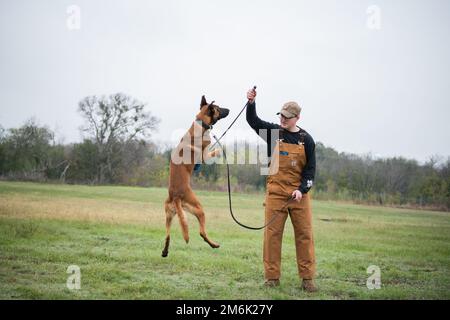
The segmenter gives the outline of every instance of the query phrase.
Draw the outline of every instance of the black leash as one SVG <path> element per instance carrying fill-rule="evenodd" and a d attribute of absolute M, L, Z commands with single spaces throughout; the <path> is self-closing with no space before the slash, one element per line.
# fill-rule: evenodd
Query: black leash
<path fill-rule="evenodd" d="M 277 216 L 277 213 L 283 211 L 289 203 L 289 202 L 293 200 L 293 198 L 289 198 L 286 202 L 282 207 L 282 208 L 277 210 L 277 211 L 267 223 L 260 227 L 254 227 L 248 226 L 244 224 L 237 220 L 233 213 L 232 208 L 231 190 L 230 175 L 229 165 L 226 157 L 226 153 L 223 147 L 219 142 L 220 138 L 218 139 L 213 133 L 213 136 L 216 141 L 217 142 L 213 145 L 217 144 L 219 145 L 223 153 L 227 169 L 227 181 L 228 193 L 229 207 L 230 213 L 234 221 L 239 225 L 247 229 L 254 230 L 259 230 L 263 229 L 273 222 Z"/>
<path fill-rule="evenodd" d="M 260 227 L 254 227 L 248 226 L 244 224 L 237 220 L 233 213 L 232 208 L 231 190 L 230 175 L 230 171 L 228 162 L 226 157 L 226 153 L 223 147 L 220 142 L 223 137 L 234 124 L 243 112 L 250 102 L 248 100 L 242 109 L 222 135 L 218 139 L 213 133 L 213 138 L 217 141 L 211 146 L 211 150 L 217 143 L 219 145 L 222 151 L 225 161 L 227 169 L 227 183 L 228 193 L 229 207 L 230 213 L 234 221 L 239 225 L 247 229 L 254 230 L 259 230 L 263 229 L 273 222 L 277 216 L 276 212 L 271 219 L 267 223 Z M 289 198 L 281 208 L 276 211 L 280 212 L 283 211 L 289 203 L 294 198 Z M 254 86 L 253 89 L 256 90 L 256 86 Z"/>

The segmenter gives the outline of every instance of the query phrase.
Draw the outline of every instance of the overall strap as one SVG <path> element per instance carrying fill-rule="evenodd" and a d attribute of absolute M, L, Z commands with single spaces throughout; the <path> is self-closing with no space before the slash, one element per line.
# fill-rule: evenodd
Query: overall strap
<path fill-rule="evenodd" d="M 284 129 L 282 128 L 280 129 L 279 130 L 279 140 L 282 141 L 283 141 L 284 137 Z"/>

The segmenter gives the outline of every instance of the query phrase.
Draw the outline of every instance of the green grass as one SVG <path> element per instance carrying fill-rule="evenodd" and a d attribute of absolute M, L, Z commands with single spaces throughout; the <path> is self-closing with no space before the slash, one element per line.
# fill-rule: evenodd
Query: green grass
<path fill-rule="evenodd" d="M 165 235 L 165 223 L 163 203 L 168 190 L 159 188 L 103 187 L 6 182 L 0 182 L 0 299 L 283 299 L 450 299 L 450 217 L 448 213 L 365 206 L 333 202 L 313 201 L 314 230 L 317 264 L 317 281 L 320 291 L 314 294 L 301 292 L 296 266 L 292 224 L 287 223 L 284 236 L 281 286 L 277 288 L 263 287 L 262 232 L 245 230 L 234 223 L 229 215 L 226 193 L 201 191 L 197 193 L 206 210 L 208 231 L 211 238 L 221 244 L 221 249 L 212 249 L 199 237 L 197 220 L 189 214 L 190 242 L 186 245 L 182 238 L 178 221 L 174 220 L 170 252 L 167 258 L 160 257 Z M 238 194 L 233 197 L 235 214 L 245 223 L 255 225 L 263 224 L 263 195 Z M 66 286 L 68 265 L 78 265 L 81 269 L 81 290 L 69 290 Z M 372 264 L 381 268 L 381 289 L 371 290 L 366 288 L 367 268 Z"/>

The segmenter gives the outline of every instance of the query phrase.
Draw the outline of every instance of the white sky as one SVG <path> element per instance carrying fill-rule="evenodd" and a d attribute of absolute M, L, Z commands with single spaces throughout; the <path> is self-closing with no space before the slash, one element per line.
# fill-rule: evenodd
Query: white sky
<path fill-rule="evenodd" d="M 83 121 L 77 110 L 77 102 L 86 95 L 124 92 L 148 103 L 148 110 L 162 120 L 154 139 L 170 141 L 174 131 L 186 131 L 198 110 L 201 94 L 232 110 L 230 116 L 215 127 L 217 134 L 228 125 L 244 104 L 246 91 L 255 83 L 258 87 L 257 107 L 259 116 L 265 120 L 277 122 L 275 114 L 284 102 L 294 100 L 303 105 L 302 118 L 299 125 L 311 133 L 314 139 L 338 150 L 360 154 L 369 152 L 378 156 L 402 156 L 423 161 L 436 154 L 450 157 L 450 89 L 449 35 L 450 25 L 450 0 L 412 1 L 408 0 L 384 1 L 345 0 L 297 1 L 97 1 L 11 1 L 0 0 L 0 124 L 5 128 L 16 127 L 32 116 L 56 131 L 65 142 L 80 141 L 79 127 Z M 81 30 L 70 30 L 66 25 L 69 15 L 66 11 L 69 5 L 78 5 L 81 11 Z M 367 28 L 367 7 L 377 5 L 381 11 L 381 30 Z M 240 137 L 256 138 L 242 117 L 232 131 Z"/>

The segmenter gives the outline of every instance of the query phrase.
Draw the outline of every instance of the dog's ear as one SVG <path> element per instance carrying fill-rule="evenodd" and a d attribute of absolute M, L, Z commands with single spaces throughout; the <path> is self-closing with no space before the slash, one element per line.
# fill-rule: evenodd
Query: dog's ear
<path fill-rule="evenodd" d="M 204 107 L 203 106 L 208 104 L 206 100 L 204 94 L 201 99 L 200 108 Z"/>
<path fill-rule="evenodd" d="M 212 117 L 213 117 L 215 110 L 213 103 L 216 101 L 213 101 L 209 103 L 208 106 L 208 115 Z"/>

